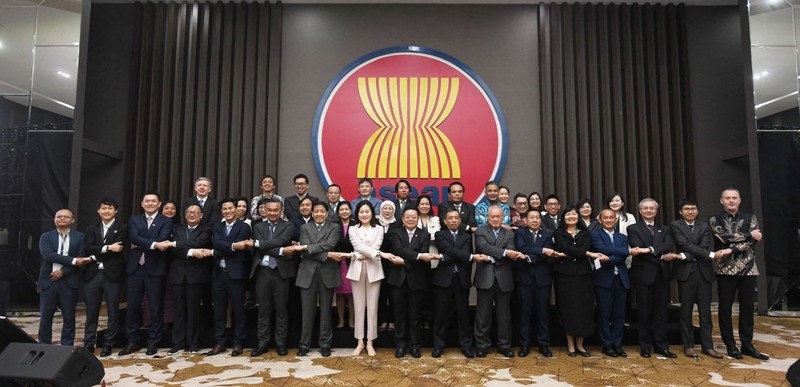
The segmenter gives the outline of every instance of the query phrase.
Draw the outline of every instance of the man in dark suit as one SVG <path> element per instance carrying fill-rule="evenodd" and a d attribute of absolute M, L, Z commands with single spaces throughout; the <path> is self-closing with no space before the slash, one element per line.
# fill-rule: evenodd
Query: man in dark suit
<path fill-rule="evenodd" d="M 640 355 L 645 358 L 651 357 L 651 352 L 670 358 L 674 358 L 678 356 L 669 350 L 669 343 L 666 335 L 667 313 L 667 306 L 669 298 L 670 261 L 681 257 L 672 252 L 673 245 L 668 226 L 654 223 L 658 208 L 658 204 L 653 198 L 646 198 L 639 202 L 639 211 L 642 221 L 629 225 L 627 229 L 629 243 L 631 247 L 648 249 L 646 253 L 640 254 L 633 258 L 630 271 L 631 279 L 633 283 L 638 312 Z"/>
<path fill-rule="evenodd" d="M 303 252 L 297 274 L 296 285 L 301 290 L 302 316 L 302 326 L 298 356 L 306 356 L 310 350 L 317 307 L 319 304 L 320 325 L 319 338 L 320 352 L 323 357 L 328 357 L 332 354 L 330 349 L 332 338 L 332 318 L 331 314 L 334 288 L 341 286 L 342 282 L 338 256 L 327 254 L 333 250 L 341 235 L 341 226 L 337 223 L 327 220 L 328 212 L 327 204 L 320 202 L 315 202 L 312 208 L 312 215 L 313 221 L 301 226 L 299 245 Z"/>
<path fill-rule="evenodd" d="M 174 291 L 176 309 L 172 335 L 173 346 L 168 352 L 172 354 L 185 349 L 192 353 L 197 352 L 199 347 L 199 335 L 201 320 L 201 301 L 203 292 L 211 281 L 211 267 L 213 263 L 213 259 L 207 250 L 211 247 L 211 224 L 200 224 L 204 215 L 199 205 L 193 204 L 188 206 L 184 213 L 185 223 L 175 227 L 171 241 L 163 242 L 171 245 L 173 258 L 168 278 L 169 285 L 173 287 Z"/>
<path fill-rule="evenodd" d="M 677 250 L 681 258 L 672 262 L 672 273 L 678 284 L 679 291 L 682 341 L 684 348 L 684 354 L 689 357 L 697 357 L 693 347 L 694 341 L 692 319 L 693 306 L 697 303 L 700 323 L 702 353 L 721 360 L 722 356 L 715 350 L 712 339 L 712 326 L 710 305 L 712 296 L 712 284 L 715 278 L 712 263 L 714 256 L 712 236 L 710 229 L 707 223 L 697 220 L 698 214 L 698 208 L 696 202 L 688 199 L 682 199 L 678 205 L 681 218 L 671 223 L 670 228 L 671 235 Z"/>
<path fill-rule="evenodd" d="M 124 253 L 128 246 L 128 226 L 116 220 L 119 205 L 114 198 L 105 198 L 98 202 L 97 211 L 102 221 L 86 227 L 86 251 L 93 260 L 84 265 L 81 274 L 84 285 L 86 309 L 86 318 L 84 338 L 84 346 L 93 353 L 96 340 L 96 334 L 102 298 L 105 297 L 108 320 L 108 325 L 105 333 L 103 347 L 100 356 L 104 357 L 110 355 L 119 327 L 118 317 L 119 313 L 120 288 L 124 277 L 125 267 Z"/>
<path fill-rule="evenodd" d="M 396 199 L 392 200 L 395 205 L 396 210 L 395 213 L 395 217 L 398 222 L 402 222 L 402 217 L 405 207 L 413 207 L 417 205 L 414 200 L 410 198 L 411 192 L 411 184 L 406 180 L 401 178 L 395 185 Z M 440 213 L 440 217 L 445 216 Z M 377 207 L 379 210 L 380 206 Z"/>
<path fill-rule="evenodd" d="M 392 253 L 401 259 L 392 260 L 393 265 L 389 274 L 388 284 L 392 286 L 392 297 L 395 313 L 395 336 L 396 358 L 403 358 L 409 348 L 412 357 L 417 358 L 421 357 L 419 326 L 421 314 L 421 303 L 424 291 L 428 286 L 427 275 L 430 268 L 430 260 L 437 258 L 429 253 L 430 245 L 430 235 L 427 231 L 417 227 L 419 214 L 418 210 L 414 207 L 406 207 L 403 213 L 403 227 L 394 229 L 391 238 Z"/>
<path fill-rule="evenodd" d="M 754 247 L 762 237 L 757 218 L 754 214 L 750 214 L 738 211 L 742 200 L 738 189 L 728 188 L 722 192 L 720 200 L 724 211 L 711 217 L 709 223 L 717 250 L 714 267 L 718 286 L 719 308 L 718 320 L 721 335 L 729 356 L 740 360 L 744 354 L 760 360 L 766 360 L 770 358 L 756 350 L 752 343 L 754 324 L 754 306 L 756 294 L 756 281 L 759 273 L 757 268 Z M 738 331 L 741 344 L 741 352 L 737 347 L 732 324 L 732 305 L 737 292 L 739 305 L 739 324 Z"/>
<path fill-rule="evenodd" d="M 146 292 L 151 315 L 147 343 L 147 355 L 155 355 L 162 333 L 163 303 L 165 287 L 165 279 L 169 265 L 169 256 L 163 245 L 157 243 L 167 241 L 173 232 L 174 222 L 158 212 L 161 205 L 160 196 L 154 192 L 148 192 L 143 197 L 141 204 L 145 214 L 130 217 L 128 224 L 129 237 L 132 247 L 128 255 L 126 269 L 128 280 L 126 292 L 127 298 L 127 306 L 126 325 L 128 344 L 118 355 L 123 356 L 140 350 L 142 318 L 142 300 Z"/>
<path fill-rule="evenodd" d="M 246 317 L 244 305 L 244 294 L 246 282 L 251 269 L 251 254 L 247 247 L 252 246 L 251 231 L 249 225 L 236 217 L 236 200 L 232 198 L 227 198 L 221 201 L 221 212 L 225 222 L 215 222 L 212 227 L 212 239 L 214 262 L 212 270 L 212 290 L 214 309 L 214 329 L 216 343 L 207 355 L 212 356 L 226 351 L 226 328 L 228 303 L 230 299 L 233 318 L 233 343 L 232 356 L 237 356 L 243 354 L 243 344 L 246 333 Z"/>
<path fill-rule="evenodd" d="M 459 231 L 461 224 L 460 212 L 452 208 L 448 213 L 443 214 L 447 228 L 436 232 L 437 245 L 441 258 L 433 274 L 432 284 L 435 288 L 435 312 L 433 332 L 434 349 L 431 356 L 437 358 L 442 355 L 448 330 L 455 310 L 458 329 L 459 345 L 463 354 L 468 358 L 473 358 L 472 343 L 473 326 L 470 319 L 469 302 L 470 280 L 472 269 L 472 235 L 463 231 Z"/>
<path fill-rule="evenodd" d="M 206 177 L 200 177 L 195 180 L 194 187 L 194 195 L 184 200 L 181 206 L 181 213 L 185 213 L 185 212 L 189 205 L 195 204 L 200 206 L 203 212 L 201 224 L 205 224 L 219 222 L 221 218 L 220 213 L 219 204 L 217 200 L 209 196 L 212 190 L 212 183 L 210 179 Z"/>
<path fill-rule="evenodd" d="M 559 255 L 556 251 L 552 249 L 552 231 L 541 229 L 541 213 L 537 210 L 531 210 L 523 214 L 527 227 L 515 230 L 515 245 L 520 252 L 525 255 L 525 259 L 514 261 L 514 273 L 515 285 L 520 308 L 520 350 L 517 354 L 521 357 L 525 357 L 530 353 L 531 337 L 531 316 L 535 312 L 536 329 L 535 330 L 540 354 L 545 357 L 552 357 L 553 353 L 549 349 L 549 318 L 550 301 L 553 276 L 547 257 Z"/>
<path fill-rule="evenodd" d="M 308 194 L 309 181 L 307 176 L 301 173 L 296 175 L 293 179 L 295 194 L 285 196 L 284 203 L 284 216 L 286 220 L 291 220 L 299 214 L 299 204 L 301 199 L 308 197 L 312 199 L 312 202 L 317 202 L 319 199 Z"/>
<path fill-rule="evenodd" d="M 546 229 L 553 232 L 557 229 L 562 220 L 559 215 L 561 210 L 561 204 L 560 200 L 558 196 L 554 194 L 551 194 L 546 197 L 543 205 L 546 213 L 543 217 L 542 222 L 542 228 Z"/>
<path fill-rule="evenodd" d="M 608 357 L 627 357 L 627 353 L 621 347 L 625 317 L 625 311 L 627 291 L 630 287 L 630 280 L 625 262 L 628 255 L 638 255 L 646 250 L 638 248 L 629 248 L 627 236 L 615 230 L 616 216 L 613 210 L 605 209 L 599 213 L 601 228 L 592 231 L 592 249 L 606 256 L 598 258 L 599 266 L 595 263 L 596 269 L 593 273 L 598 309 L 598 329 L 603 352 Z"/>
<path fill-rule="evenodd" d="M 55 214 L 54 221 L 56 229 L 42 234 L 39 243 L 39 249 L 42 256 L 42 263 L 39 274 L 37 286 L 40 296 L 39 342 L 46 344 L 50 344 L 52 340 L 52 329 L 53 317 L 57 307 L 61 310 L 63 321 L 61 337 L 61 345 L 73 346 L 75 333 L 75 311 L 80 274 L 80 267 L 92 260 L 84 256 L 85 238 L 83 233 L 69 229 L 75 220 L 72 211 L 68 209 L 61 209 Z"/>
<path fill-rule="evenodd" d="M 268 345 L 273 332 L 272 319 L 274 313 L 275 319 L 275 341 L 278 355 L 283 356 L 287 355 L 286 340 L 289 328 L 288 323 L 288 301 L 291 278 L 296 276 L 297 268 L 293 254 L 297 247 L 291 245 L 292 238 L 295 233 L 295 225 L 281 218 L 283 210 L 281 201 L 276 199 L 263 199 L 259 204 L 259 208 L 265 208 L 267 220 L 254 226 L 254 246 L 257 250 L 251 271 L 251 277 L 255 279 L 255 286 L 256 298 L 259 304 L 257 328 L 259 346 L 251 352 L 251 357 L 259 356 L 267 352 Z"/>
<path fill-rule="evenodd" d="M 491 343 L 489 334 L 492 323 L 492 304 L 496 309 L 496 315 L 498 351 L 502 356 L 513 357 L 514 353 L 511 349 L 511 317 L 510 306 L 511 294 L 514 289 L 513 267 L 512 260 L 524 259 L 524 254 L 516 250 L 513 232 L 502 227 L 504 215 L 503 209 L 498 206 L 491 206 L 487 213 L 487 225 L 479 228 L 475 231 L 475 241 L 476 253 L 483 254 L 480 258 L 472 257 L 477 263 L 473 284 L 477 290 L 477 304 L 475 314 L 474 335 L 477 349 L 476 356 L 484 358 Z"/>
<path fill-rule="evenodd" d="M 455 209 L 459 212 L 461 219 L 461 229 L 470 233 L 474 232 L 477 227 L 475 216 L 475 209 L 474 205 L 463 201 L 465 190 L 463 184 L 456 180 L 449 185 L 448 194 L 448 200 L 443 202 L 438 205 L 438 214 L 446 214 L 450 209 Z M 443 229 L 447 227 L 444 220 L 444 217 L 440 216 L 441 229 Z"/>

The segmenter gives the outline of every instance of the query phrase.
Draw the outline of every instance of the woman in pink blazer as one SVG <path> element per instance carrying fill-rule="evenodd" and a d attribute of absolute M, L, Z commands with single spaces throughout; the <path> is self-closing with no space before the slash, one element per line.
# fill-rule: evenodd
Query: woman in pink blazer
<path fill-rule="evenodd" d="M 366 348 L 369 356 L 375 356 L 375 350 L 373 346 L 373 340 L 377 338 L 378 325 L 377 313 L 381 282 L 384 277 L 384 273 L 381 264 L 381 258 L 392 259 L 393 255 L 379 250 L 383 241 L 384 233 L 383 228 L 378 226 L 373 205 L 368 201 L 362 201 L 355 207 L 355 213 L 358 220 L 358 225 L 350 228 L 349 238 L 354 250 L 349 268 L 346 277 L 351 281 L 355 315 L 354 335 L 358 342 L 352 356 L 359 356 L 365 347 L 364 339 L 365 335 L 365 312 L 367 316 Z"/>

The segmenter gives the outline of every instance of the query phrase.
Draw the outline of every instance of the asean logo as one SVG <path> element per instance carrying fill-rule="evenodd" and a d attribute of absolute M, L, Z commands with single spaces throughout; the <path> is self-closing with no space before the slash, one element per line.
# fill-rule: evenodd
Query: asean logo
<path fill-rule="evenodd" d="M 507 128 L 502 112 L 492 92 L 479 76 L 459 60 L 436 50 L 413 46 L 404 46 L 379 50 L 363 56 L 346 67 L 328 86 L 317 108 L 313 130 L 313 153 L 318 173 L 325 186 L 335 183 L 341 186 L 343 196 L 349 200 L 358 196 L 356 179 L 364 177 L 371 178 L 377 191 L 376 196 L 382 199 L 395 199 L 394 186 L 399 179 L 407 179 L 413 187 L 412 195 L 429 194 L 435 203 L 447 200 L 447 187 L 454 180 L 461 181 L 465 187 L 465 202 L 478 202 L 482 197 L 484 184 L 490 180 L 498 180 L 502 174 L 507 146 Z"/>

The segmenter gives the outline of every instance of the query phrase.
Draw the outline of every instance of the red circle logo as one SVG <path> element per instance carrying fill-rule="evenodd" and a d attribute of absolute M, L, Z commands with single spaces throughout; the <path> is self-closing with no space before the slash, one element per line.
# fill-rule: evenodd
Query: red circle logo
<path fill-rule="evenodd" d="M 494 96 L 484 82 L 463 63 L 439 51 L 411 46 L 378 50 L 354 61 L 331 82 L 317 109 L 313 128 L 314 156 L 318 172 L 325 186 L 335 183 L 341 186 L 343 198 L 352 199 L 358 196 L 356 178 L 372 178 L 379 199 L 394 199 L 394 185 L 400 179 L 407 179 L 413 187 L 412 196 L 428 193 L 436 204 L 447 200 L 447 187 L 453 181 L 461 181 L 465 187 L 465 201 L 474 203 L 482 199 L 484 183 L 499 178 L 504 164 L 507 144 L 507 132 L 504 118 Z"/>

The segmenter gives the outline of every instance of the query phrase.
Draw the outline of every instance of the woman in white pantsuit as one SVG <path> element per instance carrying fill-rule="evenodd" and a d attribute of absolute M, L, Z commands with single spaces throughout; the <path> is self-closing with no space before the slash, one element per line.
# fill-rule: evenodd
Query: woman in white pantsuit
<path fill-rule="evenodd" d="M 381 282 L 384 277 L 384 273 L 381 264 L 381 258 L 392 259 L 393 255 L 379 250 L 383 241 L 384 231 L 382 227 L 378 227 L 374 209 L 370 201 L 363 201 L 357 204 L 355 211 L 359 224 L 350 229 L 349 237 L 354 249 L 352 260 L 346 276 L 351 282 L 355 313 L 355 324 L 354 335 L 358 342 L 352 356 L 359 356 L 365 347 L 364 339 L 365 335 L 365 313 L 367 322 L 366 337 L 366 348 L 369 356 L 375 356 L 375 350 L 373 346 L 373 340 L 377 338 L 378 324 L 377 313 Z"/>

